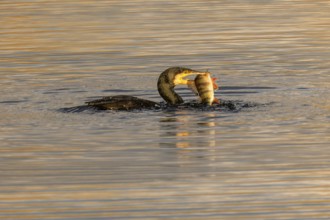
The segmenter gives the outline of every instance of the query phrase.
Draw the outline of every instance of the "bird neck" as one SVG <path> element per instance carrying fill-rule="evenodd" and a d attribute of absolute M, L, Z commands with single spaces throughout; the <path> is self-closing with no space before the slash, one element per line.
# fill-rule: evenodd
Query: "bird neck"
<path fill-rule="evenodd" d="M 171 67 L 162 72 L 158 80 L 158 89 L 159 93 L 164 100 L 168 103 L 172 105 L 176 105 L 181 104 L 183 103 L 183 99 L 174 91 L 174 87 L 177 85 L 187 85 L 188 83 L 187 79 L 184 78 L 190 75 L 196 75 L 202 73 L 197 71 L 182 67 Z"/>
<path fill-rule="evenodd" d="M 164 82 L 163 80 L 159 80 L 158 83 L 158 91 L 161 97 L 168 103 L 172 105 L 176 105 L 181 104 L 183 103 L 183 99 L 174 91 L 174 85 L 170 83 Z"/>

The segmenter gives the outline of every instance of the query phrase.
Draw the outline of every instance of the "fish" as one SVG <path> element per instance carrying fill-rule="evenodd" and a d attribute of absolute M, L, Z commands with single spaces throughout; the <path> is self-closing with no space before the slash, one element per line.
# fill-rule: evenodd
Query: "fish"
<path fill-rule="evenodd" d="M 188 80 L 187 84 L 190 89 L 197 95 L 201 98 L 200 99 L 201 103 L 211 106 L 214 103 L 220 104 L 220 101 L 216 98 L 214 96 L 214 90 L 218 89 L 218 85 L 216 83 L 216 78 L 211 78 L 211 74 L 209 72 L 205 72 L 196 76 L 194 80 Z"/>

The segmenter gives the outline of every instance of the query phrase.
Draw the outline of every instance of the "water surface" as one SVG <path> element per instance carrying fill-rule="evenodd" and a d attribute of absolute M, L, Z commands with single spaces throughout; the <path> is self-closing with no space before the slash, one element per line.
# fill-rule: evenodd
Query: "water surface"
<path fill-rule="evenodd" d="M 289 1 L 285 0 L 271 1 L 140 1 L 80 1 L 34 1 L 4 0 L 0 5 L 1 40 L 0 45 L 0 141 L 0 219 L 249 219 L 330 219 L 330 103 L 329 99 L 330 63 L 330 1 Z M 133 95 L 161 102 L 156 87 L 157 78 L 162 71 L 171 66 L 182 66 L 199 70 L 209 70 L 218 80 L 221 89 L 215 93 L 217 98 L 245 103 L 258 103 L 255 107 L 232 111 L 206 111 L 179 109 L 174 111 L 104 112 L 63 113 L 57 109 L 79 105 L 92 99 L 110 95 Z M 186 88 L 182 87 L 177 89 L 186 101 L 196 99 Z"/>

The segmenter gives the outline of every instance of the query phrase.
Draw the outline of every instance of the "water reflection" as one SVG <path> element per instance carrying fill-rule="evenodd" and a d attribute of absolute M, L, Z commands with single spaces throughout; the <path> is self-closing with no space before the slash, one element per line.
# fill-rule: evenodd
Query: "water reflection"
<path fill-rule="evenodd" d="M 168 115 L 164 117 L 159 120 L 160 124 L 160 131 L 162 131 L 160 139 L 165 140 L 159 144 L 164 147 L 180 148 L 189 148 L 193 147 L 204 148 L 212 147 L 216 146 L 216 130 L 215 113 L 205 113 L 200 120 L 196 120 L 196 115 L 186 114 L 169 113 Z"/>

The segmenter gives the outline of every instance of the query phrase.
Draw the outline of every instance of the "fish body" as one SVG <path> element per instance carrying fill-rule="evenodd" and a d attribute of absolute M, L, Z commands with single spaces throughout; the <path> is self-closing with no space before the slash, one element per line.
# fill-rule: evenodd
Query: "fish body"
<path fill-rule="evenodd" d="M 214 103 L 220 103 L 219 100 L 214 97 L 214 90 L 219 88 L 218 87 L 218 86 L 215 82 L 216 79 L 211 77 L 210 73 L 206 72 L 207 73 L 200 74 L 196 76 L 195 80 L 189 80 L 187 84 L 190 89 L 197 95 L 199 95 L 202 104 L 212 105 Z"/>

